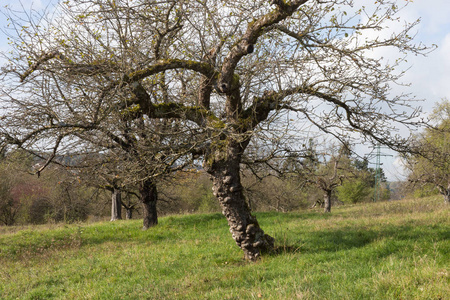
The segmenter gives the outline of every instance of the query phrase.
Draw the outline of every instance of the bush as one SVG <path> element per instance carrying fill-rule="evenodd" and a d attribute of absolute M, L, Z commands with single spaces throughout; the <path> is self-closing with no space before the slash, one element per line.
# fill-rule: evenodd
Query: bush
<path fill-rule="evenodd" d="M 158 210 L 164 214 L 181 213 L 204 212 L 220 212 L 220 207 L 216 199 L 212 193 L 212 184 L 207 174 L 203 172 L 190 171 L 188 172 L 180 172 L 176 174 L 168 181 L 164 182 L 158 186 L 160 199 Z"/>
<path fill-rule="evenodd" d="M 291 211 L 307 207 L 309 202 L 310 191 L 302 187 L 299 181 L 295 178 L 280 178 L 272 176 L 265 177 L 261 180 L 251 174 L 247 174 L 244 176 L 243 183 L 247 198 L 253 210 L 260 211 L 268 211 L 272 210 L 284 212 Z"/>
<path fill-rule="evenodd" d="M 431 196 L 440 194 L 439 193 L 439 191 L 433 185 L 429 184 L 423 186 L 421 186 L 414 189 L 413 196 L 416 198 L 421 198 Z"/>
<path fill-rule="evenodd" d="M 356 179 L 354 180 L 345 182 L 345 183 L 337 188 L 337 195 L 339 200 L 345 203 L 356 203 L 361 202 L 368 201 L 372 191 L 374 190 L 367 186 L 366 182 L 361 179 Z"/>

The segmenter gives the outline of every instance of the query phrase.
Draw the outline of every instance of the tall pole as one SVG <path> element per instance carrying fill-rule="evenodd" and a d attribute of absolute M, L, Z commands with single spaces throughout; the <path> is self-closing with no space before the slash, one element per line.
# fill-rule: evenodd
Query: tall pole
<path fill-rule="evenodd" d="M 380 164 L 381 166 L 380 159 L 381 155 L 380 144 L 378 143 L 376 147 L 377 150 L 376 155 L 375 175 L 375 180 L 374 193 L 373 202 L 377 202 L 380 198 L 381 190 L 381 173 Z"/>
<path fill-rule="evenodd" d="M 381 147 L 380 143 L 376 143 L 378 144 L 373 148 L 377 150 L 376 151 L 375 158 L 376 158 L 375 165 L 375 182 L 374 189 L 373 202 L 379 201 L 381 198 L 381 183 L 382 179 L 381 176 L 382 172 L 381 167 L 381 156 L 391 156 L 393 155 L 386 154 L 382 154 L 381 151 Z M 374 157 L 369 154 L 369 156 Z"/>

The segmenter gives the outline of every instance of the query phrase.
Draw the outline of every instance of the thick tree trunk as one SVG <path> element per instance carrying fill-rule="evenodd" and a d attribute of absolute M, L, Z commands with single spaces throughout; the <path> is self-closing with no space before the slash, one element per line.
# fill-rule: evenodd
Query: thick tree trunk
<path fill-rule="evenodd" d="M 326 190 L 324 196 L 324 212 L 326 213 L 330 213 L 331 211 L 331 199 L 332 191 L 330 190 Z"/>
<path fill-rule="evenodd" d="M 157 189 L 155 183 L 151 180 L 144 180 L 140 185 L 139 190 L 141 198 L 140 200 L 143 208 L 143 230 L 147 230 L 149 228 L 158 224 L 157 213 L 157 207 L 156 209 L 157 201 Z"/>
<path fill-rule="evenodd" d="M 253 261 L 257 260 L 261 253 L 272 250 L 274 246 L 274 239 L 265 233 L 260 227 L 255 217 L 251 213 L 250 208 L 243 194 L 243 190 L 240 179 L 240 155 L 238 147 L 234 148 L 228 147 L 227 152 L 219 154 L 216 150 L 214 159 L 212 156 L 207 159 L 205 170 L 211 175 L 213 183 L 213 193 L 217 198 L 221 206 L 223 215 L 227 218 L 232 236 L 238 246 L 243 250 L 245 259 Z"/>
<path fill-rule="evenodd" d="M 121 198 L 121 191 L 118 189 L 114 188 L 112 194 L 112 202 L 111 217 L 111 221 L 121 220 L 122 219 L 121 212 L 122 203 Z"/>
<path fill-rule="evenodd" d="M 444 199 L 445 203 L 450 205 L 450 188 L 449 188 L 444 195 Z"/>

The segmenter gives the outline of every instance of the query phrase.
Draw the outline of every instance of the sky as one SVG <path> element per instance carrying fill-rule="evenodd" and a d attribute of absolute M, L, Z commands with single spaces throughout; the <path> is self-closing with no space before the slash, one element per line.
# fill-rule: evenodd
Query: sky
<path fill-rule="evenodd" d="M 410 83 L 406 91 L 424 101 L 420 104 L 423 108 L 424 113 L 431 112 L 435 104 L 444 98 L 450 99 L 450 1 L 446 0 L 413 0 L 401 13 L 402 17 L 408 21 L 412 21 L 420 18 L 421 22 L 416 29 L 417 33 L 414 40 L 429 45 L 436 44 L 437 48 L 425 57 L 421 56 L 412 56 L 408 57 L 408 65 L 409 69 L 403 78 L 403 82 Z M 380 161 L 389 181 L 403 180 L 405 174 L 399 158 L 396 153 L 382 148 L 380 153 L 393 156 L 382 156 Z M 404 0 L 398 0 L 397 3 L 404 2 Z M 375 163 L 375 158 L 371 160 Z"/>
<path fill-rule="evenodd" d="M 425 57 L 421 56 L 410 56 L 408 59 L 408 65 L 409 69 L 403 79 L 403 82 L 412 84 L 405 90 L 420 99 L 424 100 L 421 104 L 425 113 L 430 112 L 435 104 L 443 98 L 450 98 L 450 0 L 416 0 L 412 1 L 408 0 L 396 0 L 399 5 L 409 1 L 410 3 L 400 14 L 403 19 L 407 21 L 413 21 L 420 18 L 422 22 L 416 27 L 417 33 L 414 40 L 429 45 L 436 44 L 437 48 Z M 400 160 L 395 153 L 386 149 L 381 149 L 381 153 L 391 156 L 382 156 L 380 160 L 388 180 L 394 181 L 403 179 L 404 171 L 402 171 Z M 26 8 L 32 7 L 37 10 L 42 9 L 49 3 L 55 3 L 57 0 L 0 0 L 0 25 L 0 29 L 4 29 L 8 22 L 5 17 L 1 14 L 4 10 L 5 5 L 10 5 L 19 9 L 20 2 Z M 8 48 L 6 37 L 0 30 L 0 51 L 6 51 Z M 361 1 L 365 3 L 368 0 L 356 0 L 355 2 Z M 375 158 L 371 160 L 375 162 Z"/>

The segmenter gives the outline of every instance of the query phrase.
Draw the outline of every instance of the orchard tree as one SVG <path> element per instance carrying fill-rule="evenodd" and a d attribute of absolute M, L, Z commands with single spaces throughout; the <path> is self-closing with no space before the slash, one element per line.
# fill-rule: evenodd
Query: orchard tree
<path fill-rule="evenodd" d="M 91 146 L 85 155 L 85 159 L 77 166 L 82 177 L 100 187 L 110 190 L 112 194 L 112 220 L 121 218 L 120 210 L 123 205 L 127 210 L 127 215 L 131 216 L 132 205 L 125 205 L 121 200 L 121 191 L 136 193 L 143 208 L 143 229 L 147 229 L 158 224 L 157 211 L 158 196 L 156 182 L 166 175 L 182 169 L 191 163 L 191 159 L 187 155 L 193 142 L 192 138 L 189 142 L 179 136 L 180 132 L 176 128 L 176 122 L 172 121 L 165 124 L 154 120 L 146 120 L 141 117 L 134 119 L 130 122 L 127 117 L 114 124 L 114 133 L 107 136 L 101 135 L 97 132 L 85 132 L 79 136 Z M 170 133 L 166 128 L 170 126 Z"/>
<path fill-rule="evenodd" d="M 318 189 L 322 190 L 324 197 L 324 213 L 331 213 L 332 197 L 338 187 L 342 185 L 344 177 L 344 175 L 338 173 L 339 167 L 339 159 L 334 156 L 320 168 L 317 171 L 311 179 L 306 180 L 316 185 Z"/>
<path fill-rule="evenodd" d="M 291 172 L 307 185 L 311 185 L 317 188 L 323 195 L 323 205 L 325 213 L 331 213 L 332 198 L 335 194 L 338 187 L 342 186 L 344 181 L 354 176 L 353 169 L 351 165 L 350 156 L 351 152 L 348 145 L 345 143 L 339 147 L 332 145 L 328 146 L 320 151 L 316 148 L 312 148 L 308 151 L 313 155 L 296 163 L 296 165 Z M 311 143 L 311 145 L 315 145 L 317 143 Z"/>
<path fill-rule="evenodd" d="M 438 189 L 439 193 L 443 196 L 446 203 L 450 203 L 450 101 L 446 99 L 436 105 L 430 118 L 432 123 L 431 127 L 425 129 L 421 134 L 417 135 L 413 145 L 414 152 L 411 154 L 404 155 L 404 159 L 405 165 L 409 171 L 408 180 L 413 183 L 422 185 L 426 184 L 430 184 Z"/>
<path fill-rule="evenodd" d="M 110 95 L 106 87 L 104 95 L 98 95 L 96 89 L 106 84 L 115 84 L 114 72 L 95 71 L 92 64 L 81 65 L 63 72 L 55 72 L 61 66 L 52 66 L 40 74 L 37 74 L 42 62 L 55 58 L 56 52 L 46 55 L 44 49 L 55 43 L 57 48 L 67 48 L 72 43 L 71 54 L 67 51 L 67 58 L 77 60 L 81 57 L 89 60 L 96 59 L 96 51 L 103 52 L 90 39 L 98 40 L 104 47 L 121 51 L 127 45 L 114 45 L 116 36 L 112 36 L 105 41 L 100 41 L 97 35 L 90 31 L 97 26 L 93 22 L 87 26 L 78 26 L 84 17 L 75 11 L 71 11 L 70 3 L 66 2 L 60 8 L 63 19 L 50 20 L 45 17 L 29 15 L 28 23 L 32 26 L 19 26 L 19 16 L 10 16 L 13 21 L 11 27 L 19 34 L 11 39 L 15 50 L 22 51 L 17 58 L 27 54 L 28 68 L 18 76 L 23 83 L 11 88 L 4 86 L 3 92 L 10 103 L 4 106 L 5 114 L 2 119 L 3 137 L 5 144 L 13 144 L 46 161 L 37 171 L 38 176 L 52 162 L 68 167 L 82 173 L 81 178 L 86 178 L 91 184 L 110 189 L 112 193 L 112 220 L 120 218 L 121 189 L 125 187 L 137 187 L 144 217 L 142 228 L 146 229 L 157 224 L 157 198 L 156 179 L 166 173 L 175 171 L 188 163 L 189 158 L 184 157 L 195 144 L 191 134 L 189 138 L 176 136 L 180 133 L 176 120 L 158 120 L 146 118 L 136 106 L 128 106 L 121 93 Z M 163 73 L 152 83 L 158 87 L 153 96 L 160 97 L 167 103 L 167 87 Z M 11 63 L 6 73 L 13 74 L 20 65 L 15 62 L 14 58 L 9 57 Z M 57 161 L 57 157 L 77 157 L 68 163 Z M 110 30 L 117 33 L 115 28 L 112 24 Z M 50 22 L 58 22 L 58 26 L 53 26 Z M 107 22 L 114 22 L 114 16 Z M 33 56 L 38 58 L 32 64 Z M 74 27 L 81 30 L 74 32 Z M 128 65 L 124 60 L 121 65 Z M 169 21 L 161 19 L 162 23 Z M 41 25 L 47 22 L 47 26 Z"/>
<path fill-rule="evenodd" d="M 76 170 L 76 175 L 87 184 L 94 187 L 105 190 L 111 193 L 111 217 L 110 221 L 122 220 L 122 192 L 125 187 L 122 184 L 122 180 L 119 179 L 117 164 L 111 164 L 109 159 L 108 152 L 100 153 L 93 152 L 89 155 L 87 155 L 81 159 L 81 162 L 76 165 L 70 165 L 69 168 Z"/>
<path fill-rule="evenodd" d="M 17 35 L 13 40 L 9 63 L 4 70 L 4 103 L 9 103 L 2 111 L 7 121 L 2 127 L 4 140 L 25 147 L 36 141 L 56 144 L 58 138 L 84 129 L 112 133 L 108 124 L 115 123 L 120 115 L 151 120 L 178 120 L 185 141 L 196 140 L 190 152 L 203 158 L 203 167 L 212 179 L 214 193 L 228 222 L 233 239 L 243 251 L 246 259 L 256 260 L 262 252 L 274 248 L 274 239 L 265 233 L 251 212 L 243 193 L 240 175 L 240 164 L 250 142 L 279 131 L 290 131 L 302 122 L 344 141 L 359 134 L 363 140 L 381 143 L 402 151 L 406 140 L 395 134 L 400 126 L 414 126 L 418 111 L 412 107 L 409 95 L 392 95 L 390 86 L 402 77 L 402 62 L 408 53 L 421 54 L 429 50 L 412 42 L 415 21 L 394 32 L 388 26 L 398 20 L 398 1 L 378 1 L 370 5 L 349 0 L 234 1 L 216 0 L 201 1 L 85 0 L 69 0 L 61 3 L 53 20 L 16 25 Z M 386 61 L 371 50 L 385 47 L 399 50 L 399 60 Z M 199 134 L 203 139 L 191 139 Z"/>

